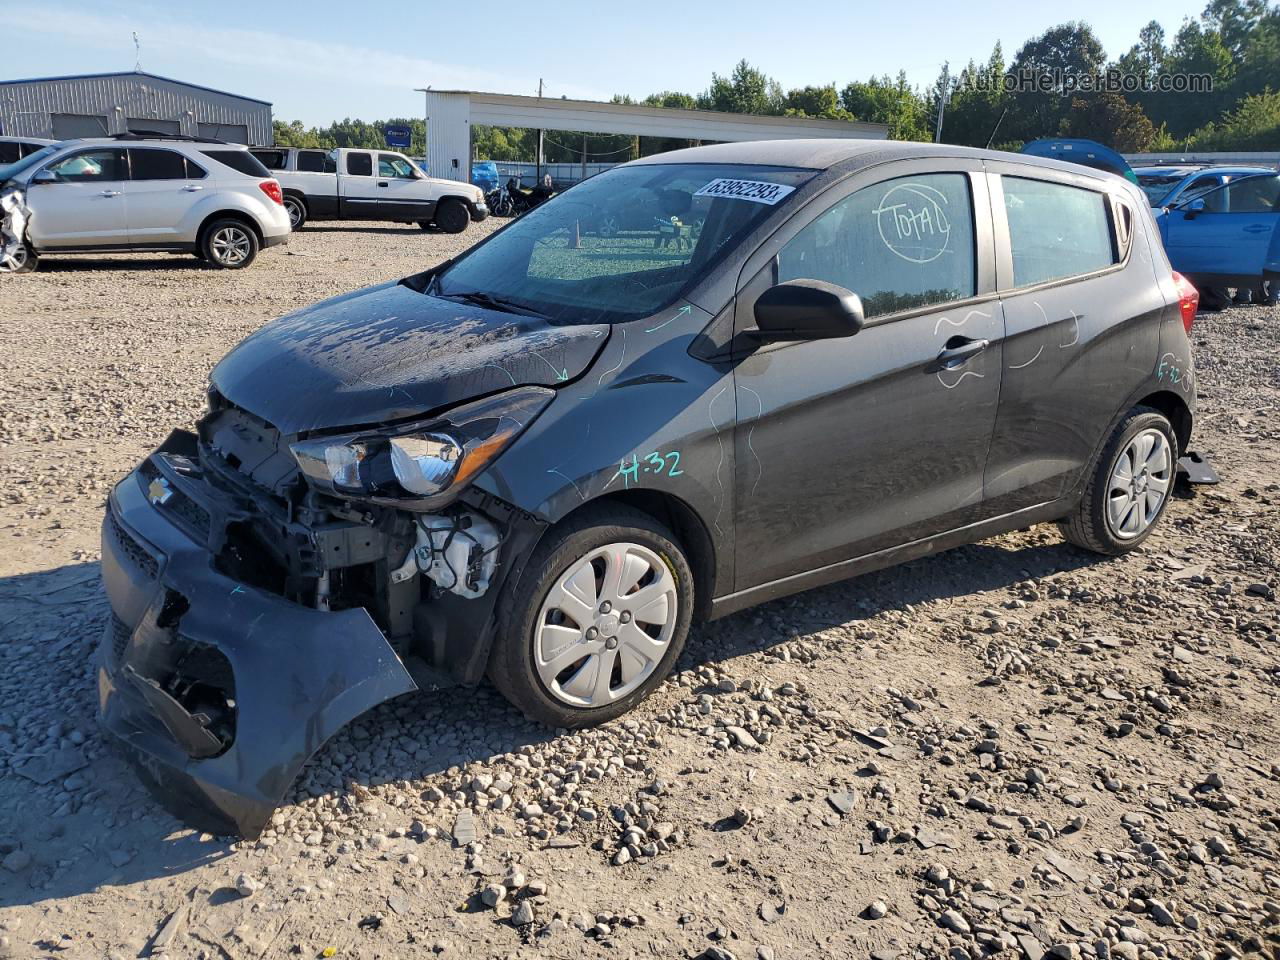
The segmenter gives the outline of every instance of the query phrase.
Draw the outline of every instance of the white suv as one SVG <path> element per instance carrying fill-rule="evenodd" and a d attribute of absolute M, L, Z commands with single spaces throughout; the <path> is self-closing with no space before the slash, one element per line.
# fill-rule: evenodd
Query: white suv
<path fill-rule="evenodd" d="M 67 141 L 41 149 L 12 164 L 0 166 L 0 206 L 5 214 L 0 239 L 0 269 L 18 272 L 34 269 L 40 255 L 116 251 L 190 252 L 217 268 L 238 269 L 250 265 L 260 248 L 287 242 L 291 227 L 279 184 L 245 146 L 213 140 L 129 135 Z"/>

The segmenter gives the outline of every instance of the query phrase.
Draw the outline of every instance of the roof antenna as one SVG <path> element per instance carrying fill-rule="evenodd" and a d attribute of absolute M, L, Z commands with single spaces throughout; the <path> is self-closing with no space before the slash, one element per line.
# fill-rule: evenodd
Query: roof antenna
<path fill-rule="evenodd" d="M 135 72 L 142 72 L 140 56 L 140 41 L 137 32 L 133 30 L 132 36 L 135 47 Z"/>

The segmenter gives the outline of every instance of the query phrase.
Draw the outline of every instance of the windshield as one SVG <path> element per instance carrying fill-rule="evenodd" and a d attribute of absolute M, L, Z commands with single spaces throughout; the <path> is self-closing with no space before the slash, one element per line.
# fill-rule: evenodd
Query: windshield
<path fill-rule="evenodd" d="M 58 145 L 48 145 L 11 164 L 0 165 L 0 182 L 17 176 L 40 163 L 58 151 Z"/>
<path fill-rule="evenodd" d="M 483 301 L 496 308 L 532 313 L 560 323 L 618 323 L 647 316 L 669 305 L 801 185 L 816 175 L 814 170 L 735 164 L 673 164 L 618 167 L 585 181 L 531 211 L 463 257 L 441 275 L 427 292 L 444 298 Z"/>
<path fill-rule="evenodd" d="M 1182 175 L 1171 176 L 1167 175 L 1139 175 L 1139 185 L 1147 197 L 1152 206 L 1162 206 L 1161 202 L 1171 191 L 1173 187 L 1183 179 Z"/>

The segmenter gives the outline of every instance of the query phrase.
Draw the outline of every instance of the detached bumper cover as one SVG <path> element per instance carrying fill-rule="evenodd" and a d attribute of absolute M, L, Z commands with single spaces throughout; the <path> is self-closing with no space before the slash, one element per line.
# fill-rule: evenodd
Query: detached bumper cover
<path fill-rule="evenodd" d="M 328 612 L 310 609 L 227 578 L 214 569 L 210 549 L 180 529 L 148 495 L 144 477 L 136 470 L 113 490 L 103 528 L 103 578 L 113 615 L 100 651 L 98 679 L 100 722 L 120 740 L 143 780 L 172 813 L 196 827 L 219 834 L 259 835 L 308 758 L 341 727 L 377 704 L 418 688 L 381 632 L 363 609 Z M 150 459 L 178 493 L 218 517 L 217 494 L 204 484 L 176 474 L 160 448 Z M 216 725 L 201 706 L 199 691 L 219 689 L 228 694 Z"/>

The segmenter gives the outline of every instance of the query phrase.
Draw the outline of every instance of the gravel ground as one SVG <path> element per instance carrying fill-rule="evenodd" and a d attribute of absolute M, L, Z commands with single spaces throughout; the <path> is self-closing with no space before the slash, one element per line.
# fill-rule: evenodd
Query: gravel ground
<path fill-rule="evenodd" d="M 158 809 L 95 730 L 91 656 L 107 614 L 98 579 L 98 528 L 105 491 L 174 426 L 190 424 L 202 407 L 206 372 L 233 343 L 271 317 L 320 298 L 404 274 L 457 252 L 490 227 L 455 237 L 377 225 L 312 226 L 241 274 L 211 272 L 192 259 L 159 257 L 47 260 L 35 275 L 0 280 L 0 956 L 229 958 L 466 956 L 751 957 L 1106 958 L 1280 956 L 1280 665 L 1275 594 L 1280 533 L 1280 310 L 1246 307 L 1200 318 L 1194 331 L 1203 410 L 1194 446 L 1215 462 L 1225 482 L 1178 498 L 1155 536 L 1136 554 L 1107 562 L 1065 546 L 1052 528 L 1038 527 L 759 608 L 696 630 L 675 676 L 632 715 L 593 731 L 562 735 L 528 724 L 488 688 L 409 696 L 371 712 L 330 743 L 308 768 L 262 840 L 232 844 L 188 831 Z"/>

